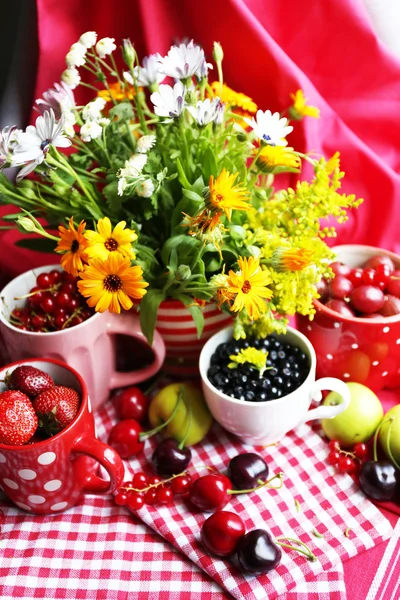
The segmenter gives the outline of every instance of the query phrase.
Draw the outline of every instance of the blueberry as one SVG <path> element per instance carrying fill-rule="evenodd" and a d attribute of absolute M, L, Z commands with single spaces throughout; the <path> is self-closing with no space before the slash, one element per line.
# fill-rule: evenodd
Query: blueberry
<path fill-rule="evenodd" d="M 282 360 L 286 358 L 286 352 L 283 350 L 279 350 L 277 354 L 279 359 Z"/>
<path fill-rule="evenodd" d="M 285 393 L 289 393 L 295 390 L 297 387 L 293 381 L 290 380 L 285 382 L 284 381 L 283 388 L 285 392 Z"/>
<path fill-rule="evenodd" d="M 273 362 L 275 362 L 277 360 L 278 356 L 278 352 L 275 350 L 273 350 L 269 352 L 269 359 Z"/>
<path fill-rule="evenodd" d="M 258 393 L 256 397 L 256 400 L 260 402 L 263 401 L 267 400 L 267 393 L 264 391 L 262 391 Z"/>
<path fill-rule="evenodd" d="M 247 390 L 245 393 L 245 400 L 248 401 L 254 401 L 255 399 L 255 392 L 251 390 Z"/>
<path fill-rule="evenodd" d="M 224 388 L 229 384 L 229 380 L 227 377 L 220 373 L 217 373 L 214 378 L 215 383 L 216 387 L 220 388 Z"/>
<path fill-rule="evenodd" d="M 237 386 L 233 388 L 233 393 L 234 393 L 236 398 L 239 398 L 243 396 L 244 392 L 244 388 L 241 386 Z"/>
<path fill-rule="evenodd" d="M 263 340 L 261 339 L 255 339 L 253 343 L 253 346 L 258 349 L 262 349 L 263 345 Z"/>
<path fill-rule="evenodd" d="M 278 388 L 276 386 L 272 385 L 269 391 L 269 396 L 272 398 L 276 398 L 278 393 Z"/>
<path fill-rule="evenodd" d="M 292 371 L 290 367 L 285 367 L 287 368 L 283 368 L 281 372 L 284 377 L 288 379 L 290 379 L 292 376 Z"/>
<path fill-rule="evenodd" d="M 270 377 L 274 377 L 278 375 L 279 370 L 275 367 L 273 367 L 268 370 L 268 373 Z"/>
<path fill-rule="evenodd" d="M 293 371 L 292 378 L 295 381 L 299 381 L 301 378 L 301 373 L 298 371 Z"/>
<path fill-rule="evenodd" d="M 279 388 L 283 385 L 284 381 L 282 377 L 280 376 L 275 376 L 272 380 L 273 385 L 274 385 Z"/>
<path fill-rule="evenodd" d="M 268 377 L 264 377 L 262 381 L 262 387 L 264 390 L 268 390 L 271 386 L 271 381 Z"/>
<path fill-rule="evenodd" d="M 208 378 L 211 378 L 215 376 L 220 370 L 219 366 L 217 365 L 212 365 L 208 370 L 207 374 Z"/>

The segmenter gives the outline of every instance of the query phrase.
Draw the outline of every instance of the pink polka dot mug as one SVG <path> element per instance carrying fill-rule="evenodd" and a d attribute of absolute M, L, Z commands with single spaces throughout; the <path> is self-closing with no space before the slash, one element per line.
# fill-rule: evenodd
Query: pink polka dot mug
<path fill-rule="evenodd" d="M 21 364 L 34 366 L 50 374 L 57 385 L 63 385 L 75 389 L 81 396 L 80 410 L 72 423 L 56 435 L 41 442 L 19 446 L 0 444 L 0 486 L 11 501 L 21 509 L 37 514 L 55 514 L 74 506 L 85 493 L 96 494 L 111 493 L 122 483 L 124 475 L 124 465 L 119 455 L 110 447 L 97 439 L 90 401 L 85 383 L 82 378 L 74 369 L 59 361 L 51 359 L 30 359 L 9 365 L 0 370 L 0 380 L 4 380 L 6 373 L 11 372 Z M 109 481 L 100 478 L 94 473 L 88 457 L 101 465 L 109 474 Z M 0 392 L 6 389 L 4 383 L 0 383 Z"/>
<path fill-rule="evenodd" d="M 330 376 L 363 384 L 375 391 L 385 388 L 393 388 L 400 385 L 400 313 L 394 316 L 371 319 L 344 316 L 332 310 L 318 301 L 315 301 L 316 314 L 313 321 L 298 314 L 296 318 L 298 329 L 306 335 L 314 347 L 317 357 L 317 377 Z M 353 268 L 362 266 L 369 258 L 378 255 L 388 255 L 399 270 L 400 266 L 400 256 L 383 249 L 361 245 L 344 245 L 333 248 L 337 256 L 337 260 Z"/>

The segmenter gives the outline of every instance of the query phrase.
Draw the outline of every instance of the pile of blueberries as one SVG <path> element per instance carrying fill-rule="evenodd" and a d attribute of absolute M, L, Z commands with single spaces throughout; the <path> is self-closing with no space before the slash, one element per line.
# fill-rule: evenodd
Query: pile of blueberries
<path fill-rule="evenodd" d="M 308 357 L 300 348 L 280 339 L 273 334 L 263 339 L 247 338 L 243 340 L 233 340 L 219 345 L 211 358 L 207 375 L 210 382 L 220 391 L 233 398 L 244 401 L 261 402 L 279 398 L 296 390 L 306 379 L 310 369 L 310 362 Z M 261 378 L 258 369 L 249 363 L 240 364 L 235 368 L 229 368 L 228 364 L 232 362 L 229 357 L 248 347 L 253 347 L 264 350 L 268 353 L 266 364 L 267 368 Z"/>

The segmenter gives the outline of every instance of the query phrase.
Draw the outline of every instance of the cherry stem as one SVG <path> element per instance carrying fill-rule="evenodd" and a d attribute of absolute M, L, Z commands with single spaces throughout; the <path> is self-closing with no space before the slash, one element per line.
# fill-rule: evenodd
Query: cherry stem
<path fill-rule="evenodd" d="M 386 449 L 388 454 L 391 461 L 398 470 L 400 470 L 400 466 L 397 462 L 393 455 L 390 445 L 390 441 L 392 432 L 392 428 L 394 419 L 392 416 L 389 420 L 390 422 L 388 434 L 387 443 Z"/>
<path fill-rule="evenodd" d="M 150 437 L 160 431 L 169 424 L 174 417 L 183 398 L 183 386 L 181 386 L 179 392 L 177 402 L 172 412 L 166 421 L 160 425 L 153 429 L 139 434 L 139 440 L 141 441 Z"/>
<path fill-rule="evenodd" d="M 191 427 L 192 423 L 192 409 L 190 405 L 186 405 L 185 401 L 184 403 L 186 408 L 188 412 L 189 418 L 189 424 L 185 433 L 184 437 L 178 446 L 178 447 L 181 451 L 184 447 L 186 441 L 190 432 Z"/>
<path fill-rule="evenodd" d="M 35 295 L 39 293 L 48 292 L 48 291 L 53 292 L 58 290 L 61 284 L 57 284 L 45 289 L 39 289 L 35 291 L 19 297 L 14 297 L 14 300 L 19 300 L 27 298 Z"/>
<path fill-rule="evenodd" d="M 279 546 L 292 550 L 304 555 L 307 558 L 313 562 L 317 561 L 317 558 L 306 544 L 296 539 L 283 536 L 278 536 L 280 537 L 275 538 L 275 543 Z M 291 545 L 280 542 L 279 540 L 286 540 L 296 544 L 304 548 L 299 548 Z"/>
<path fill-rule="evenodd" d="M 125 491 L 145 492 L 149 490 L 149 489 L 156 488 L 165 484 L 173 480 L 178 477 L 186 475 L 188 473 L 185 471 L 182 472 L 174 475 L 168 479 L 164 480 L 161 480 L 161 481 L 157 483 L 151 484 L 145 488 L 142 489 L 138 489 L 131 486 L 125 486 L 127 487 L 121 486 L 121 489 Z"/>
<path fill-rule="evenodd" d="M 256 487 L 251 489 L 239 490 L 228 490 L 227 493 L 230 494 L 237 494 L 250 493 L 258 490 L 264 487 L 269 487 L 273 489 L 280 489 L 283 485 L 283 476 L 284 476 L 283 472 L 279 472 L 279 473 L 275 475 L 270 479 L 261 483 L 261 484 Z M 274 480 L 279 478 L 279 482 L 277 486 L 273 486 L 269 485 Z M 258 482 L 260 481 L 259 479 Z"/>
<path fill-rule="evenodd" d="M 377 429 L 374 436 L 373 447 L 373 454 L 374 462 L 376 462 L 378 461 L 377 450 L 377 442 L 380 430 L 384 424 L 391 420 L 392 419 L 384 419 L 380 424 Z"/>

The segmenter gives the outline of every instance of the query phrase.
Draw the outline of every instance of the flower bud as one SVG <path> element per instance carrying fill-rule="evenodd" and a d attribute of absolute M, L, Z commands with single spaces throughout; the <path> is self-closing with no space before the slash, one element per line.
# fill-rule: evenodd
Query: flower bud
<path fill-rule="evenodd" d="M 133 70 L 133 66 L 135 61 L 135 51 L 133 46 L 129 38 L 123 40 L 123 44 L 122 49 L 123 58 L 129 69 Z"/>
<path fill-rule="evenodd" d="M 180 265 L 177 270 L 177 276 L 178 280 L 182 281 L 186 281 L 190 279 L 191 275 L 191 270 L 189 266 L 187 265 Z"/>
<path fill-rule="evenodd" d="M 19 217 L 17 220 L 17 224 L 24 230 L 28 232 L 36 232 L 37 230 L 35 223 L 28 217 Z"/>
<path fill-rule="evenodd" d="M 219 63 L 223 61 L 224 55 L 222 47 L 219 42 L 214 42 L 213 53 L 213 57 L 216 63 Z"/>
<path fill-rule="evenodd" d="M 245 142 L 247 140 L 247 136 L 244 132 L 241 132 L 237 133 L 236 137 L 239 142 Z"/>

